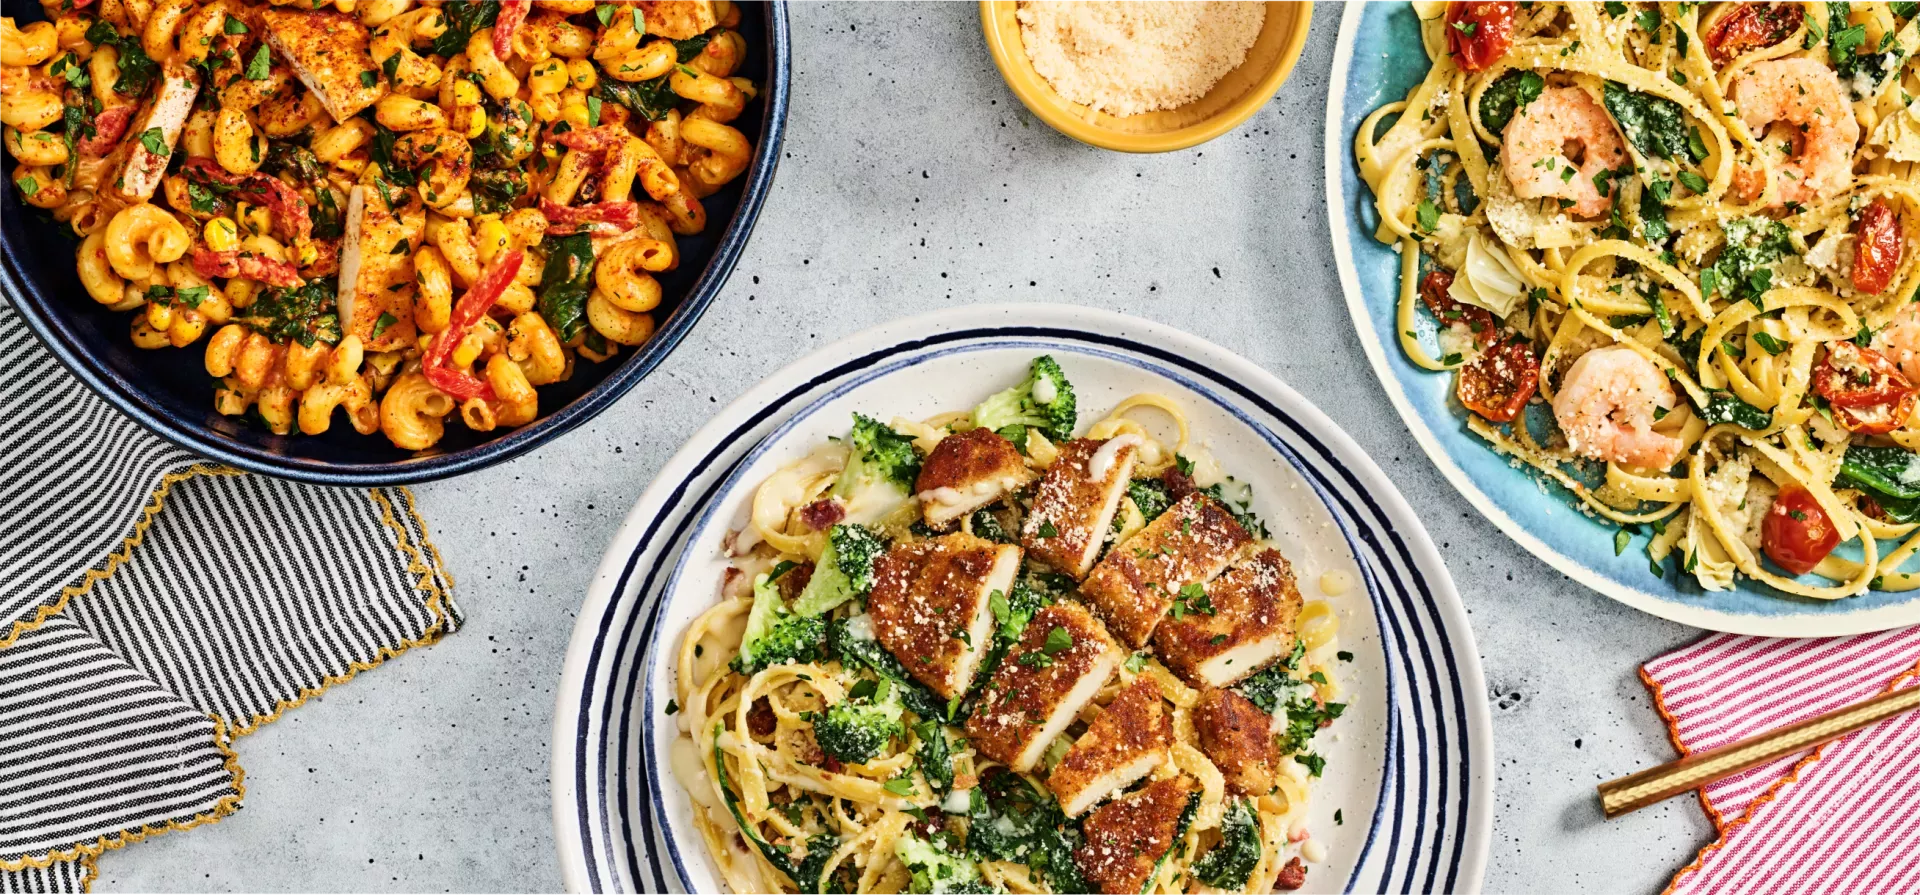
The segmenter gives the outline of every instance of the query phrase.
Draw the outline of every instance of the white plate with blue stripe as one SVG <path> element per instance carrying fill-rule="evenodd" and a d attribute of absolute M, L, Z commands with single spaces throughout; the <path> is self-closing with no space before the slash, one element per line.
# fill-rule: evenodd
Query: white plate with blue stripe
<path fill-rule="evenodd" d="M 886 324 L 828 346 L 777 373 L 725 409 L 672 458 L 631 511 L 596 574 L 566 657 L 555 720 L 552 775 L 556 832 L 565 884 L 572 891 L 720 891 L 725 888 L 691 820 L 692 801 L 669 769 L 668 752 L 680 718 L 667 715 L 677 642 L 690 620 L 718 600 L 721 538 L 742 516 L 754 484 L 828 435 L 843 433 L 853 412 L 914 417 L 967 406 L 1021 377 L 1032 356 L 1049 353 L 1061 363 L 1078 392 L 1083 422 L 1092 421 L 1129 394 L 1156 391 L 1180 402 L 1200 440 L 1227 470 L 1254 487 L 1254 503 L 1312 599 L 1322 571 L 1341 570 L 1363 585 L 1331 600 L 1341 619 L 1341 646 L 1355 657 L 1338 670 L 1349 709 L 1315 747 L 1328 760 L 1307 825 L 1328 856 L 1310 867 L 1307 890 L 1361 892 L 1478 891 L 1489 844 L 1493 755 L 1482 673 L 1464 610 L 1433 543 L 1402 498 L 1368 457 L 1324 415 L 1270 374 L 1228 351 L 1160 324 L 1103 311 L 1052 305 L 999 305 L 937 313 Z"/>

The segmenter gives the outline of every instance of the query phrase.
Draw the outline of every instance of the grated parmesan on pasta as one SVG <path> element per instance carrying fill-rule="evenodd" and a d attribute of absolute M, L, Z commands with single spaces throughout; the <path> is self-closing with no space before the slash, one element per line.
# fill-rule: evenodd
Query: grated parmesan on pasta
<path fill-rule="evenodd" d="M 1049 2 L 1020 2 L 1018 14 L 1024 48 L 1036 71 L 1066 99 L 1113 115 L 1124 116 L 1175 108 L 1200 97 L 1245 60 L 1265 21 L 1265 4 L 1256 2 Z"/>

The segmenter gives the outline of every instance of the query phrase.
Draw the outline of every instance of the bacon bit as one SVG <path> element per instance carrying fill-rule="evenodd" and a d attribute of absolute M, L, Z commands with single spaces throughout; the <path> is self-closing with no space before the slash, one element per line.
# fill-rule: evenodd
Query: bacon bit
<path fill-rule="evenodd" d="M 770 706 L 769 700 L 765 697 L 761 697 L 753 703 L 748 713 L 747 719 L 749 732 L 756 737 L 764 737 L 772 735 L 777 728 L 777 718 Z"/>
<path fill-rule="evenodd" d="M 75 146 L 83 156 L 103 156 L 109 153 L 123 138 L 133 115 L 133 106 L 120 106 L 101 112 L 93 121 L 95 136 L 78 141 Z"/>
<path fill-rule="evenodd" d="M 260 173 L 242 176 L 229 174 L 210 158 L 193 158 L 184 163 L 180 172 L 191 182 L 203 185 L 215 184 L 233 188 L 234 192 L 267 207 L 272 214 L 276 233 L 286 239 L 305 240 L 311 238 L 312 226 L 307 204 L 291 186 L 272 176 Z"/>
<path fill-rule="evenodd" d="M 549 222 L 546 232 L 551 235 L 569 235 L 581 232 L 612 235 L 626 232 L 638 226 L 640 210 L 638 204 L 632 201 L 618 201 L 602 202 L 576 207 L 563 206 L 543 198 L 539 209 Z"/>
<path fill-rule="evenodd" d="M 825 531 L 832 525 L 841 521 L 846 515 L 844 506 L 837 500 L 830 498 L 816 501 L 801 508 L 799 512 L 802 521 L 812 529 L 818 531 Z"/>
<path fill-rule="evenodd" d="M 531 0 L 500 0 L 500 7 L 497 16 L 492 37 L 492 44 L 496 57 L 503 61 L 507 60 L 512 54 L 512 39 L 529 14 L 531 4 Z"/>
<path fill-rule="evenodd" d="M 1305 883 L 1306 870 L 1303 860 L 1296 856 L 1286 864 L 1277 878 L 1275 884 L 1278 889 L 1288 891 L 1297 890 L 1303 887 Z"/>
<path fill-rule="evenodd" d="M 824 770 L 830 773 L 839 774 L 844 773 L 844 764 L 838 759 L 831 755 L 827 755 L 823 754 L 823 759 L 819 766 Z"/>
<path fill-rule="evenodd" d="M 1177 464 L 1169 467 L 1163 471 L 1160 477 L 1162 483 L 1168 488 L 1170 498 L 1175 502 L 1198 490 L 1197 486 L 1191 476 L 1181 470 Z"/>
<path fill-rule="evenodd" d="M 292 263 L 268 259 L 253 255 L 242 255 L 237 249 L 220 252 L 212 250 L 203 243 L 197 243 L 193 249 L 191 257 L 192 266 L 201 276 L 227 278 L 242 277 L 280 288 L 296 288 L 305 284 Z"/>
<path fill-rule="evenodd" d="M 496 397 L 491 386 L 468 371 L 456 369 L 449 365 L 453 352 L 468 331 L 492 306 L 515 277 L 524 260 L 524 250 L 516 249 L 499 259 L 457 302 L 447 327 L 434 336 L 423 361 L 423 372 L 431 385 L 457 400 L 481 399 L 491 401 Z"/>
<path fill-rule="evenodd" d="M 777 579 L 774 583 L 782 598 L 790 601 L 796 598 L 809 582 L 815 570 L 814 563 L 802 563 L 792 568 Z"/>

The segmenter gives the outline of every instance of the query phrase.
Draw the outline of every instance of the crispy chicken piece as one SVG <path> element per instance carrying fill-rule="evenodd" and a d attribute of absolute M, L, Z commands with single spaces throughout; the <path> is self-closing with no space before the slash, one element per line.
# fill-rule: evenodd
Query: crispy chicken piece
<path fill-rule="evenodd" d="M 1241 794 L 1256 797 L 1273 791 L 1281 758 L 1272 729 L 1274 719 L 1245 697 L 1231 690 L 1205 689 L 1192 709 L 1192 720 L 1201 749 L 1223 774 L 1230 789 Z"/>
<path fill-rule="evenodd" d="M 967 691 L 991 642 L 994 621 L 989 602 L 992 592 L 1010 593 L 1020 565 L 1021 549 L 1013 545 L 1000 545 L 962 533 L 893 547 L 875 560 L 873 589 L 867 601 L 877 639 L 896 656 L 915 678 L 947 700 Z"/>
<path fill-rule="evenodd" d="M 927 457 L 915 486 L 927 525 L 939 529 L 1025 486 L 1033 477 L 1014 445 L 1002 436 L 983 427 L 945 436 Z"/>
<path fill-rule="evenodd" d="M 131 206 L 151 199 L 162 180 L 192 110 L 200 85 L 200 77 L 194 69 L 183 65 L 168 66 L 151 99 L 138 111 L 108 163 L 107 170 L 115 173 L 107 189 L 114 203 Z M 148 145 L 152 141 L 161 151 L 156 153 Z M 157 129 L 157 140 L 149 140 Z"/>
<path fill-rule="evenodd" d="M 1033 555 L 1077 579 L 1085 578 L 1106 538 L 1121 497 L 1125 494 L 1137 454 L 1132 437 L 1123 436 L 1105 441 L 1079 439 L 1059 445 L 1059 456 L 1042 477 L 1022 529 L 1022 542 Z"/>
<path fill-rule="evenodd" d="M 1037 764 L 1051 742 L 1067 729 L 1078 713 L 1117 670 L 1125 656 L 1090 612 L 1073 603 L 1063 601 L 1037 611 L 1016 643 L 995 669 L 966 725 L 972 743 L 983 754 L 1025 774 Z"/>
<path fill-rule="evenodd" d="M 1250 535 L 1217 500 L 1197 492 L 1188 494 L 1127 541 L 1111 550 L 1080 588 L 1083 595 L 1122 642 L 1135 649 L 1145 645 L 1184 587 L 1208 582 L 1230 565 L 1252 541 Z"/>
<path fill-rule="evenodd" d="M 425 207 L 408 193 L 396 188 L 389 193 L 401 198 L 399 214 L 387 206 L 384 196 L 367 185 L 355 185 L 349 193 L 336 302 L 342 333 L 358 335 L 368 351 L 385 351 L 413 344 L 417 340 L 412 305 L 412 256 L 419 248 L 425 225 Z M 391 318 L 376 337 L 373 332 L 383 315 Z M 394 251 L 403 241 L 407 245 L 402 251 Z"/>
<path fill-rule="evenodd" d="M 639 5 L 643 15 L 647 33 L 664 37 L 673 40 L 684 40 L 692 38 L 714 27 L 718 21 L 711 0 L 640 0 Z"/>
<path fill-rule="evenodd" d="M 1103 799 L 1147 776 L 1157 766 L 1170 763 L 1173 737 L 1172 720 L 1158 684 L 1144 675 L 1118 694 L 1088 728 L 1049 775 L 1047 783 L 1067 816 L 1079 816 Z"/>
<path fill-rule="evenodd" d="M 1158 780 L 1140 790 L 1109 802 L 1092 813 L 1083 824 L 1085 842 L 1074 854 L 1082 873 L 1106 893 L 1138 893 L 1145 889 L 1157 865 L 1183 831 L 1200 793 L 1199 786 L 1183 774 Z"/>
<path fill-rule="evenodd" d="M 1172 671 L 1194 686 L 1227 687 L 1288 654 L 1295 640 L 1295 624 L 1303 604 L 1289 563 L 1278 551 L 1266 548 L 1236 565 L 1204 587 L 1213 614 L 1190 612 L 1162 621 L 1153 637 L 1155 652 Z"/>
<path fill-rule="evenodd" d="M 381 78 L 369 52 L 370 35 L 367 28 L 352 16 L 337 12 L 305 11 L 277 6 L 261 13 L 267 43 L 286 61 L 298 79 L 311 91 L 336 123 L 342 123 L 367 108 L 387 93 L 386 81 Z"/>

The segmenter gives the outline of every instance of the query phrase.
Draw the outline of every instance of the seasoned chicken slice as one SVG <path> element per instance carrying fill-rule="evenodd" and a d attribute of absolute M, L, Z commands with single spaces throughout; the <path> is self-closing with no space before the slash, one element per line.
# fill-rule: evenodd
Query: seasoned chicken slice
<path fill-rule="evenodd" d="M 1287 654 L 1295 640 L 1294 626 L 1303 604 L 1289 563 L 1278 551 L 1266 548 L 1236 565 L 1203 587 L 1212 613 L 1186 611 L 1178 618 L 1163 619 L 1153 637 L 1156 653 L 1168 667 L 1194 686 L 1228 687 Z"/>
<path fill-rule="evenodd" d="M 176 65 L 167 67 L 152 97 L 134 117 L 106 170 L 114 174 L 108 189 L 111 199 L 121 205 L 135 205 L 150 199 L 165 176 L 166 170 L 192 110 L 200 85 L 199 73 L 187 66 Z"/>
<path fill-rule="evenodd" d="M 1022 773 L 1032 770 L 1052 741 L 1060 735 L 1118 668 L 1125 657 L 1091 613 L 1076 604 L 1062 602 L 1038 610 L 1020 637 L 993 673 L 965 727 L 979 752 Z"/>
<path fill-rule="evenodd" d="M 1105 540 L 1121 498 L 1125 493 L 1136 457 L 1137 436 L 1122 436 L 1104 441 L 1079 439 L 1059 445 L 1059 456 L 1042 477 L 1022 529 L 1022 540 L 1028 551 L 1076 579 L 1085 578 Z"/>
<path fill-rule="evenodd" d="M 673 40 L 684 40 L 692 38 L 714 27 L 717 23 L 717 17 L 711 0 L 640 0 L 639 5 L 642 11 L 647 33 L 664 37 Z"/>
<path fill-rule="evenodd" d="M 1083 824 L 1085 842 L 1074 854 L 1082 873 L 1105 893 L 1136 893 L 1145 891 L 1159 863 L 1185 831 L 1200 798 L 1200 787 L 1185 775 L 1159 779 L 1136 792 L 1120 797 L 1094 811 Z"/>
<path fill-rule="evenodd" d="M 369 52 L 369 30 L 352 16 L 336 12 L 304 11 L 277 6 L 261 13 L 267 43 L 284 59 L 300 81 L 312 92 L 336 123 L 342 123 L 378 101 L 388 90 Z"/>
<path fill-rule="evenodd" d="M 1082 586 L 1081 592 L 1121 642 L 1133 648 L 1143 647 L 1186 586 L 1208 582 L 1230 565 L 1253 540 L 1221 503 L 1199 492 L 1188 494 L 1127 541 L 1111 550 Z M 1205 611 L 1204 601 L 1200 606 L 1187 605 L 1181 613 Z"/>
<path fill-rule="evenodd" d="M 873 588 L 867 602 L 877 638 L 917 679 L 948 700 L 967 691 L 991 642 L 994 622 L 990 600 L 992 592 L 1010 593 L 1020 565 L 1021 549 L 1013 545 L 1000 545 L 963 533 L 893 547 L 875 560 Z"/>
<path fill-rule="evenodd" d="M 991 430 L 977 428 L 944 437 L 930 453 L 923 465 L 915 487 L 927 526 L 940 528 L 1026 485 L 1034 477 L 1012 443 Z"/>
<path fill-rule="evenodd" d="M 403 190 L 390 190 L 401 202 L 398 215 L 386 203 L 386 197 L 372 187 L 356 184 L 349 193 L 336 302 L 342 333 L 358 335 L 368 351 L 386 351 L 414 344 L 417 336 L 412 312 L 413 276 L 412 256 L 420 246 L 425 224 L 425 206 Z"/>
<path fill-rule="evenodd" d="M 1245 697 L 1231 690 L 1205 689 L 1192 709 L 1192 720 L 1201 749 L 1222 773 L 1230 789 L 1241 794 L 1256 797 L 1270 793 L 1274 787 L 1282 758 L 1272 731 L 1274 719 Z"/>
<path fill-rule="evenodd" d="M 1099 801 L 1147 776 L 1156 766 L 1170 764 L 1173 727 L 1161 689 L 1152 679 L 1143 676 L 1118 694 L 1088 728 L 1049 775 L 1047 783 L 1065 813 L 1071 817 L 1081 815 Z"/>

